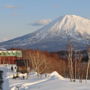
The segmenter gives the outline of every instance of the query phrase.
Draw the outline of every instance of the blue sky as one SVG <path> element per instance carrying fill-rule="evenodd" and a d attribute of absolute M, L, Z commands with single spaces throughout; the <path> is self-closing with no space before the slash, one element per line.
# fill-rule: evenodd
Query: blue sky
<path fill-rule="evenodd" d="M 46 22 L 49 18 L 51 20 L 56 18 L 58 16 L 62 16 L 66 14 L 73 14 L 85 17 L 90 18 L 90 0 L 0 0 L 0 41 L 6 40 L 12 38 L 23 35 L 29 33 L 33 32 L 34 31 L 41 27 L 40 25 L 35 26 L 33 25 L 32 27 L 32 23 L 35 23 L 41 20 L 46 20 Z"/>

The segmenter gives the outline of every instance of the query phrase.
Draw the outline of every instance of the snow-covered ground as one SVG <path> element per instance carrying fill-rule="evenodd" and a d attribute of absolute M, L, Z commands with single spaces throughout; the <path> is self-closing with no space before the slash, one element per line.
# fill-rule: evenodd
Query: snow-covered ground
<path fill-rule="evenodd" d="M 25 74 L 19 74 L 20 77 L 16 79 L 12 79 L 14 73 L 9 70 L 10 67 L 6 66 L 0 66 L 0 69 L 4 71 L 4 77 L 3 75 L 4 81 L 3 86 L 3 90 L 90 90 L 90 82 L 88 79 L 87 84 L 84 79 L 81 84 L 78 80 L 75 82 L 70 82 L 70 80 L 63 77 L 56 72 L 54 72 L 50 74 L 47 75 L 47 78 L 45 75 L 41 75 L 43 76 L 38 78 L 36 73 L 35 72 L 31 72 L 28 76 L 28 78 L 26 78 L 27 75 Z M 23 77 L 24 75 L 25 77 L 25 79 L 23 79 Z"/>

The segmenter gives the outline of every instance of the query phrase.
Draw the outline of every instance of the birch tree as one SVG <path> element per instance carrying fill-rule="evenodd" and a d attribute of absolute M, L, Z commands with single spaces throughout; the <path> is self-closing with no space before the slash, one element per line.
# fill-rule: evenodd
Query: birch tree
<path fill-rule="evenodd" d="M 90 47 L 88 50 L 88 60 L 86 73 L 86 82 L 87 82 L 89 70 L 90 64 Z"/>
<path fill-rule="evenodd" d="M 68 49 L 68 55 L 67 56 L 68 60 L 68 64 L 70 77 L 70 81 L 73 81 L 74 76 L 73 75 L 73 48 L 71 44 L 69 44 Z"/>
<path fill-rule="evenodd" d="M 29 56 L 32 64 L 32 68 L 33 68 L 36 73 L 37 71 L 37 75 L 41 74 L 48 68 L 47 64 L 46 57 L 44 54 L 37 50 L 35 50 L 31 53 L 29 53 Z"/>
<path fill-rule="evenodd" d="M 80 51 L 75 51 L 75 56 L 74 54 L 75 58 L 75 64 L 74 62 L 75 73 L 74 71 L 75 78 L 73 79 L 79 78 L 79 81 L 82 82 L 82 70 L 80 69 L 84 69 L 82 67 L 82 55 Z"/>

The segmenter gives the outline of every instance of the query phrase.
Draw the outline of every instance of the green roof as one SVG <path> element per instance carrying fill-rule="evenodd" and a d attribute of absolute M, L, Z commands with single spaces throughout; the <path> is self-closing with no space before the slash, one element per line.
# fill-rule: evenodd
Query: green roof
<path fill-rule="evenodd" d="M 0 56 L 11 56 L 22 57 L 22 51 L 18 50 L 10 50 L 12 51 L 8 50 L 10 51 L 6 50 L 8 51 L 0 51 Z"/>

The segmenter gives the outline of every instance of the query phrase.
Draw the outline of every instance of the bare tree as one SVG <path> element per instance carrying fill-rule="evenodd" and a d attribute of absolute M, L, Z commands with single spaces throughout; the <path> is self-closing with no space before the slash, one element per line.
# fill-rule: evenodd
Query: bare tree
<path fill-rule="evenodd" d="M 87 82 L 89 70 L 90 64 L 90 47 L 88 50 L 88 60 L 86 73 L 86 82 Z"/>
<path fill-rule="evenodd" d="M 26 60 L 27 59 L 23 60 L 24 62 L 24 64 L 26 69 L 27 75 L 27 77 L 28 79 L 28 75 L 30 71 L 29 60 L 28 59 Z"/>
<path fill-rule="evenodd" d="M 76 51 L 78 52 L 75 52 L 75 66 L 74 64 L 75 68 L 74 66 L 75 70 L 75 74 L 74 72 L 75 76 L 75 80 L 77 78 L 79 78 L 79 81 L 82 82 L 82 74 L 83 74 L 81 69 L 83 69 L 82 66 L 82 55 L 80 51 Z"/>
<path fill-rule="evenodd" d="M 73 64 L 74 72 L 73 70 L 74 74 L 74 81 L 73 79 L 74 83 L 76 81 L 77 71 L 77 65 L 78 55 L 78 51 L 76 50 L 75 49 L 74 54 Z"/>
<path fill-rule="evenodd" d="M 36 73 L 37 71 L 37 75 L 41 74 L 47 69 L 47 65 L 46 56 L 44 54 L 37 50 L 35 50 L 31 53 L 29 53 L 29 57 L 32 64 L 32 68 L 33 68 Z"/>
<path fill-rule="evenodd" d="M 74 76 L 73 75 L 73 49 L 72 44 L 69 44 L 68 49 L 68 55 L 67 56 L 68 60 L 68 64 L 70 77 L 70 81 L 73 81 Z"/>

